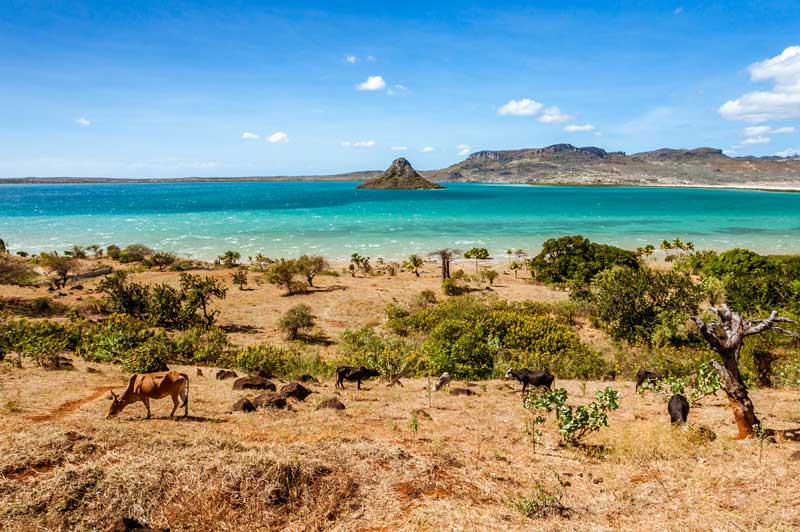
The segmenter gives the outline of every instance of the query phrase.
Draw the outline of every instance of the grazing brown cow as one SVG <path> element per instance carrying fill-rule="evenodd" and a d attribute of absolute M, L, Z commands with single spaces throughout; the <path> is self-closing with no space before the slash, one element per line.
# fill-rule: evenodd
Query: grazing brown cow
<path fill-rule="evenodd" d="M 169 417 L 173 416 L 179 405 L 179 396 L 183 401 L 184 417 L 188 416 L 188 404 L 189 382 L 188 375 L 172 371 L 159 372 L 131 375 L 126 390 L 119 398 L 112 390 L 112 403 L 109 408 L 107 417 L 113 417 L 120 413 L 127 405 L 139 401 L 143 402 L 147 410 L 147 420 L 151 417 L 149 399 L 160 399 L 171 395 L 173 402 L 173 409 Z"/>

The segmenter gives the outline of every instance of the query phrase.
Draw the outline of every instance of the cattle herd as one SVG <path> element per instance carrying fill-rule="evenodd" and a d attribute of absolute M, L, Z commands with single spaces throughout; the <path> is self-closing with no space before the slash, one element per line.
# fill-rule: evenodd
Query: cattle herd
<path fill-rule="evenodd" d="M 147 412 L 146 419 L 151 417 L 150 400 L 171 397 L 173 402 L 172 417 L 179 406 L 184 409 L 184 417 L 188 416 L 189 376 L 175 371 L 164 371 L 131 375 L 127 387 L 119 397 L 112 390 L 110 396 L 112 401 L 107 414 L 108 418 L 116 416 L 128 405 L 140 401 L 144 404 Z M 525 368 L 517 369 L 511 367 L 505 374 L 505 380 L 514 379 L 522 384 L 523 395 L 529 386 L 551 390 L 555 377 L 547 371 L 533 371 Z M 237 390 L 254 389 L 275 391 L 275 385 L 266 379 L 271 376 L 263 373 L 256 375 L 239 378 L 235 371 L 222 369 L 216 373 L 217 380 L 236 379 L 233 388 Z M 360 391 L 362 381 L 381 375 L 374 369 L 361 366 L 339 366 L 336 370 L 336 388 L 345 389 L 344 381 L 355 382 Z M 676 393 L 669 398 L 667 411 L 673 424 L 686 424 L 689 411 L 689 403 L 685 396 Z M 664 378 L 662 373 L 641 369 L 637 374 L 635 387 L 637 391 L 645 384 L 656 384 Z M 430 389 L 435 392 L 449 386 L 452 377 L 446 371 Z M 308 390 L 297 383 L 291 383 L 283 387 L 280 397 L 297 395 L 297 388 Z M 303 375 L 298 380 L 302 382 L 318 382 L 311 375 Z M 399 377 L 395 376 L 389 385 L 399 384 Z M 202 370 L 197 367 L 197 376 L 203 376 Z"/>

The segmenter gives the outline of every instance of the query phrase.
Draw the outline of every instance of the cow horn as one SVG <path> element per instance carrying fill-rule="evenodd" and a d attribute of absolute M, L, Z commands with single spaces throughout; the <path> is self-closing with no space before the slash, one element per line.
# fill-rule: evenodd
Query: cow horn
<path fill-rule="evenodd" d="M 114 401 L 118 401 L 118 397 L 113 390 L 110 390 L 111 397 Z"/>

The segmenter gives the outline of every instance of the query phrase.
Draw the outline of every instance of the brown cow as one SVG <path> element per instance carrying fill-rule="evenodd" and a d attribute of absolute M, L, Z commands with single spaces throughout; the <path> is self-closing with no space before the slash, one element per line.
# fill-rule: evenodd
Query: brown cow
<path fill-rule="evenodd" d="M 147 420 L 152 416 L 149 403 L 150 399 L 160 399 L 171 395 L 173 402 L 173 409 L 169 417 L 173 416 L 179 405 L 179 396 L 183 401 L 184 417 L 188 416 L 188 404 L 189 382 L 188 375 L 172 371 L 159 372 L 131 375 L 125 392 L 119 397 L 111 390 L 113 400 L 108 411 L 107 418 L 113 417 L 120 413 L 127 405 L 139 401 L 143 402 L 147 410 Z"/>

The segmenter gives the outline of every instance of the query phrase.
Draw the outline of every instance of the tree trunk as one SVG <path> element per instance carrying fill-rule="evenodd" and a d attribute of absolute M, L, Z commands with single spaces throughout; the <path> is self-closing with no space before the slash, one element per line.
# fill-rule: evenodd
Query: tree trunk
<path fill-rule="evenodd" d="M 751 437 L 754 431 L 754 425 L 761 424 L 755 414 L 754 406 L 749 397 L 747 389 L 740 379 L 734 377 L 734 375 L 727 367 L 720 364 L 716 361 L 712 361 L 711 364 L 717 371 L 719 375 L 722 388 L 727 395 L 738 430 L 737 439 L 743 439 Z M 736 372 L 738 375 L 738 366 Z"/>

